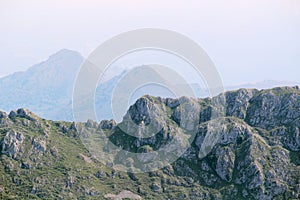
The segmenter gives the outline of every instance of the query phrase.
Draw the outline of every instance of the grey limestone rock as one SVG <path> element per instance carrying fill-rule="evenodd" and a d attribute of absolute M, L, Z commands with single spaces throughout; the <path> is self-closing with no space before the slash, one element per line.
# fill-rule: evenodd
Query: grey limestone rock
<path fill-rule="evenodd" d="M 15 158 L 20 151 L 21 146 L 24 141 L 25 138 L 23 134 L 22 133 L 18 133 L 13 130 L 12 130 L 8 132 L 7 133 L 4 138 L 2 142 L 2 153 L 5 154 L 10 157 Z"/>

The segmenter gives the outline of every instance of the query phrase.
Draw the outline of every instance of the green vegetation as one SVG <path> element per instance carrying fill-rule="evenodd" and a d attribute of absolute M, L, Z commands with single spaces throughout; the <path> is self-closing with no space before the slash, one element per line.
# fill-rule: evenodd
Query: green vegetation
<path fill-rule="evenodd" d="M 117 195 L 125 191 L 129 191 L 146 199 L 296 199 L 300 197 L 298 186 L 300 174 L 299 111 L 295 111 L 294 107 L 298 108 L 299 99 L 294 89 L 275 89 L 275 90 L 256 92 L 253 97 L 244 99 L 246 94 L 250 90 L 239 90 L 234 92 L 226 93 L 228 99 L 233 98 L 232 102 L 226 102 L 231 107 L 227 109 L 226 118 L 211 120 L 210 108 L 212 104 L 210 99 L 198 100 L 182 97 L 182 104 L 187 110 L 187 117 L 194 115 L 196 110 L 200 111 L 200 121 L 197 126 L 195 138 L 191 139 L 192 132 L 185 130 L 181 125 L 181 112 L 175 100 L 171 100 L 167 103 L 165 99 L 144 96 L 140 102 L 131 107 L 128 113 L 135 118 L 136 123 L 140 126 L 144 125 L 144 120 L 149 120 L 149 113 L 153 112 L 157 122 L 162 128 L 156 135 L 148 138 L 136 138 L 125 133 L 118 125 L 108 129 L 101 128 L 97 122 L 78 123 L 75 127 L 73 123 L 44 120 L 25 110 L 19 110 L 8 116 L 4 113 L 0 113 L 0 144 L 1 149 L 0 168 L 0 199 L 104 199 L 107 194 Z M 176 134 L 180 134 L 190 142 L 190 146 L 185 153 L 173 163 L 157 171 L 145 173 L 119 172 L 107 166 L 107 165 L 122 165 L 135 167 L 142 162 L 147 162 L 136 157 L 126 158 L 124 152 L 116 152 L 114 157 L 107 159 L 107 164 L 101 163 L 83 143 L 83 141 L 95 148 L 104 142 L 104 138 L 109 138 L 111 142 L 125 150 L 136 153 L 151 153 L 173 140 Z M 278 113 L 274 116 L 265 105 L 272 105 Z M 216 121 L 221 122 L 220 127 L 214 127 Z M 294 96 L 291 100 L 281 95 Z M 109 127 L 113 124 L 103 124 L 103 127 Z M 280 92 L 279 98 L 274 94 Z M 268 98 L 260 97 L 267 94 Z M 101 149 L 107 152 L 111 149 Z M 284 115 L 290 116 L 284 119 Z"/>

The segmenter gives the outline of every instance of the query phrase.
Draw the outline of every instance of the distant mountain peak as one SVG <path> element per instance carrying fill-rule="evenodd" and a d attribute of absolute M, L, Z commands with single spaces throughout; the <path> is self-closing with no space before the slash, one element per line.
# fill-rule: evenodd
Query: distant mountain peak
<path fill-rule="evenodd" d="M 39 63 L 34 65 L 27 70 L 28 73 L 37 72 L 42 69 L 46 70 L 50 70 L 54 68 L 61 69 L 65 69 L 66 71 L 70 70 L 74 70 L 77 71 L 84 59 L 84 58 L 79 52 L 67 49 L 62 49 L 57 52 L 49 56 L 49 58 Z"/>
<path fill-rule="evenodd" d="M 83 60 L 83 56 L 78 52 L 73 50 L 66 49 L 63 49 L 59 50 L 59 51 L 55 53 L 50 56 L 49 55 L 49 60 L 58 59 L 72 57 L 81 57 Z"/>
<path fill-rule="evenodd" d="M 0 109 L 7 111 L 16 109 L 18 107 L 24 107 L 29 109 L 46 118 L 55 119 L 71 119 L 72 113 L 70 104 L 72 97 L 73 85 L 78 71 L 84 59 L 78 52 L 66 49 L 62 49 L 48 58 L 48 59 L 29 68 L 27 71 L 10 75 L 0 79 L 0 90 L 1 92 L 0 97 L 2 100 L 0 103 Z M 62 110 L 68 110 L 65 112 L 68 116 L 61 117 Z"/>

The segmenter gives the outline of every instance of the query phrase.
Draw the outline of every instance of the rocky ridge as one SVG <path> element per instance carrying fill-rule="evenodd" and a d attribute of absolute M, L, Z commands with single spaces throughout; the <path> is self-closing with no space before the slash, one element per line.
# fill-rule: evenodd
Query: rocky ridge
<path fill-rule="evenodd" d="M 299 134 L 300 122 L 300 87 L 282 87 L 266 90 L 244 89 L 228 92 L 223 95 L 224 99 L 224 114 L 221 125 L 215 128 L 213 122 L 219 118 L 213 119 L 214 102 L 218 101 L 218 97 L 202 99 L 193 99 L 185 97 L 178 99 L 167 99 L 145 96 L 140 99 L 130 107 L 122 122 L 118 124 L 112 120 L 105 120 L 99 123 L 90 120 L 85 123 L 54 122 L 42 119 L 25 109 L 20 109 L 9 114 L 0 111 L 0 118 L 1 170 L 0 197 L 11 198 L 18 197 L 32 199 L 49 197 L 59 199 L 69 198 L 76 199 L 88 198 L 103 199 L 106 194 L 117 194 L 125 190 L 132 192 L 146 199 L 298 199 L 300 195 L 300 139 Z M 156 171 L 140 174 L 118 172 L 100 163 L 83 145 L 80 138 L 94 136 L 101 139 L 103 134 L 109 137 L 110 141 L 126 150 L 133 152 L 154 152 L 162 146 L 166 145 L 173 140 L 178 132 L 188 134 L 191 129 L 195 130 L 194 138 L 190 141 L 191 145 L 174 163 Z M 130 128 L 127 122 L 130 117 L 138 127 L 147 127 L 153 120 L 155 125 L 159 128 L 157 134 L 146 138 L 133 137 L 124 133 L 124 127 Z M 149 162 L 152 158 L 140 157 L 124 160 L 124 156 L 116 154 L 110 162 L 110 166 L 119 165 L 124 165 L 136 167 L 143 163 Z M 196 118 L 198 123 L 189 123 Z"/>

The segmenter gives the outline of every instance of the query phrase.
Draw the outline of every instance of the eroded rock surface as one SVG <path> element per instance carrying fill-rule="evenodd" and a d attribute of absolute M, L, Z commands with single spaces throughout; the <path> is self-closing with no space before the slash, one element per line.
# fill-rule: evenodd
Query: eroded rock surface
<path fill-rule="evenodd" d="M 16 158 L 17 154 L 20 152 L 21 146 L 25 139 L 23 134 L 22 133 L 18 133 L 13 130 L 10 130 L 5 136 L 2 142 L 2 153 L 7 155 L 13 158 Z"/>

